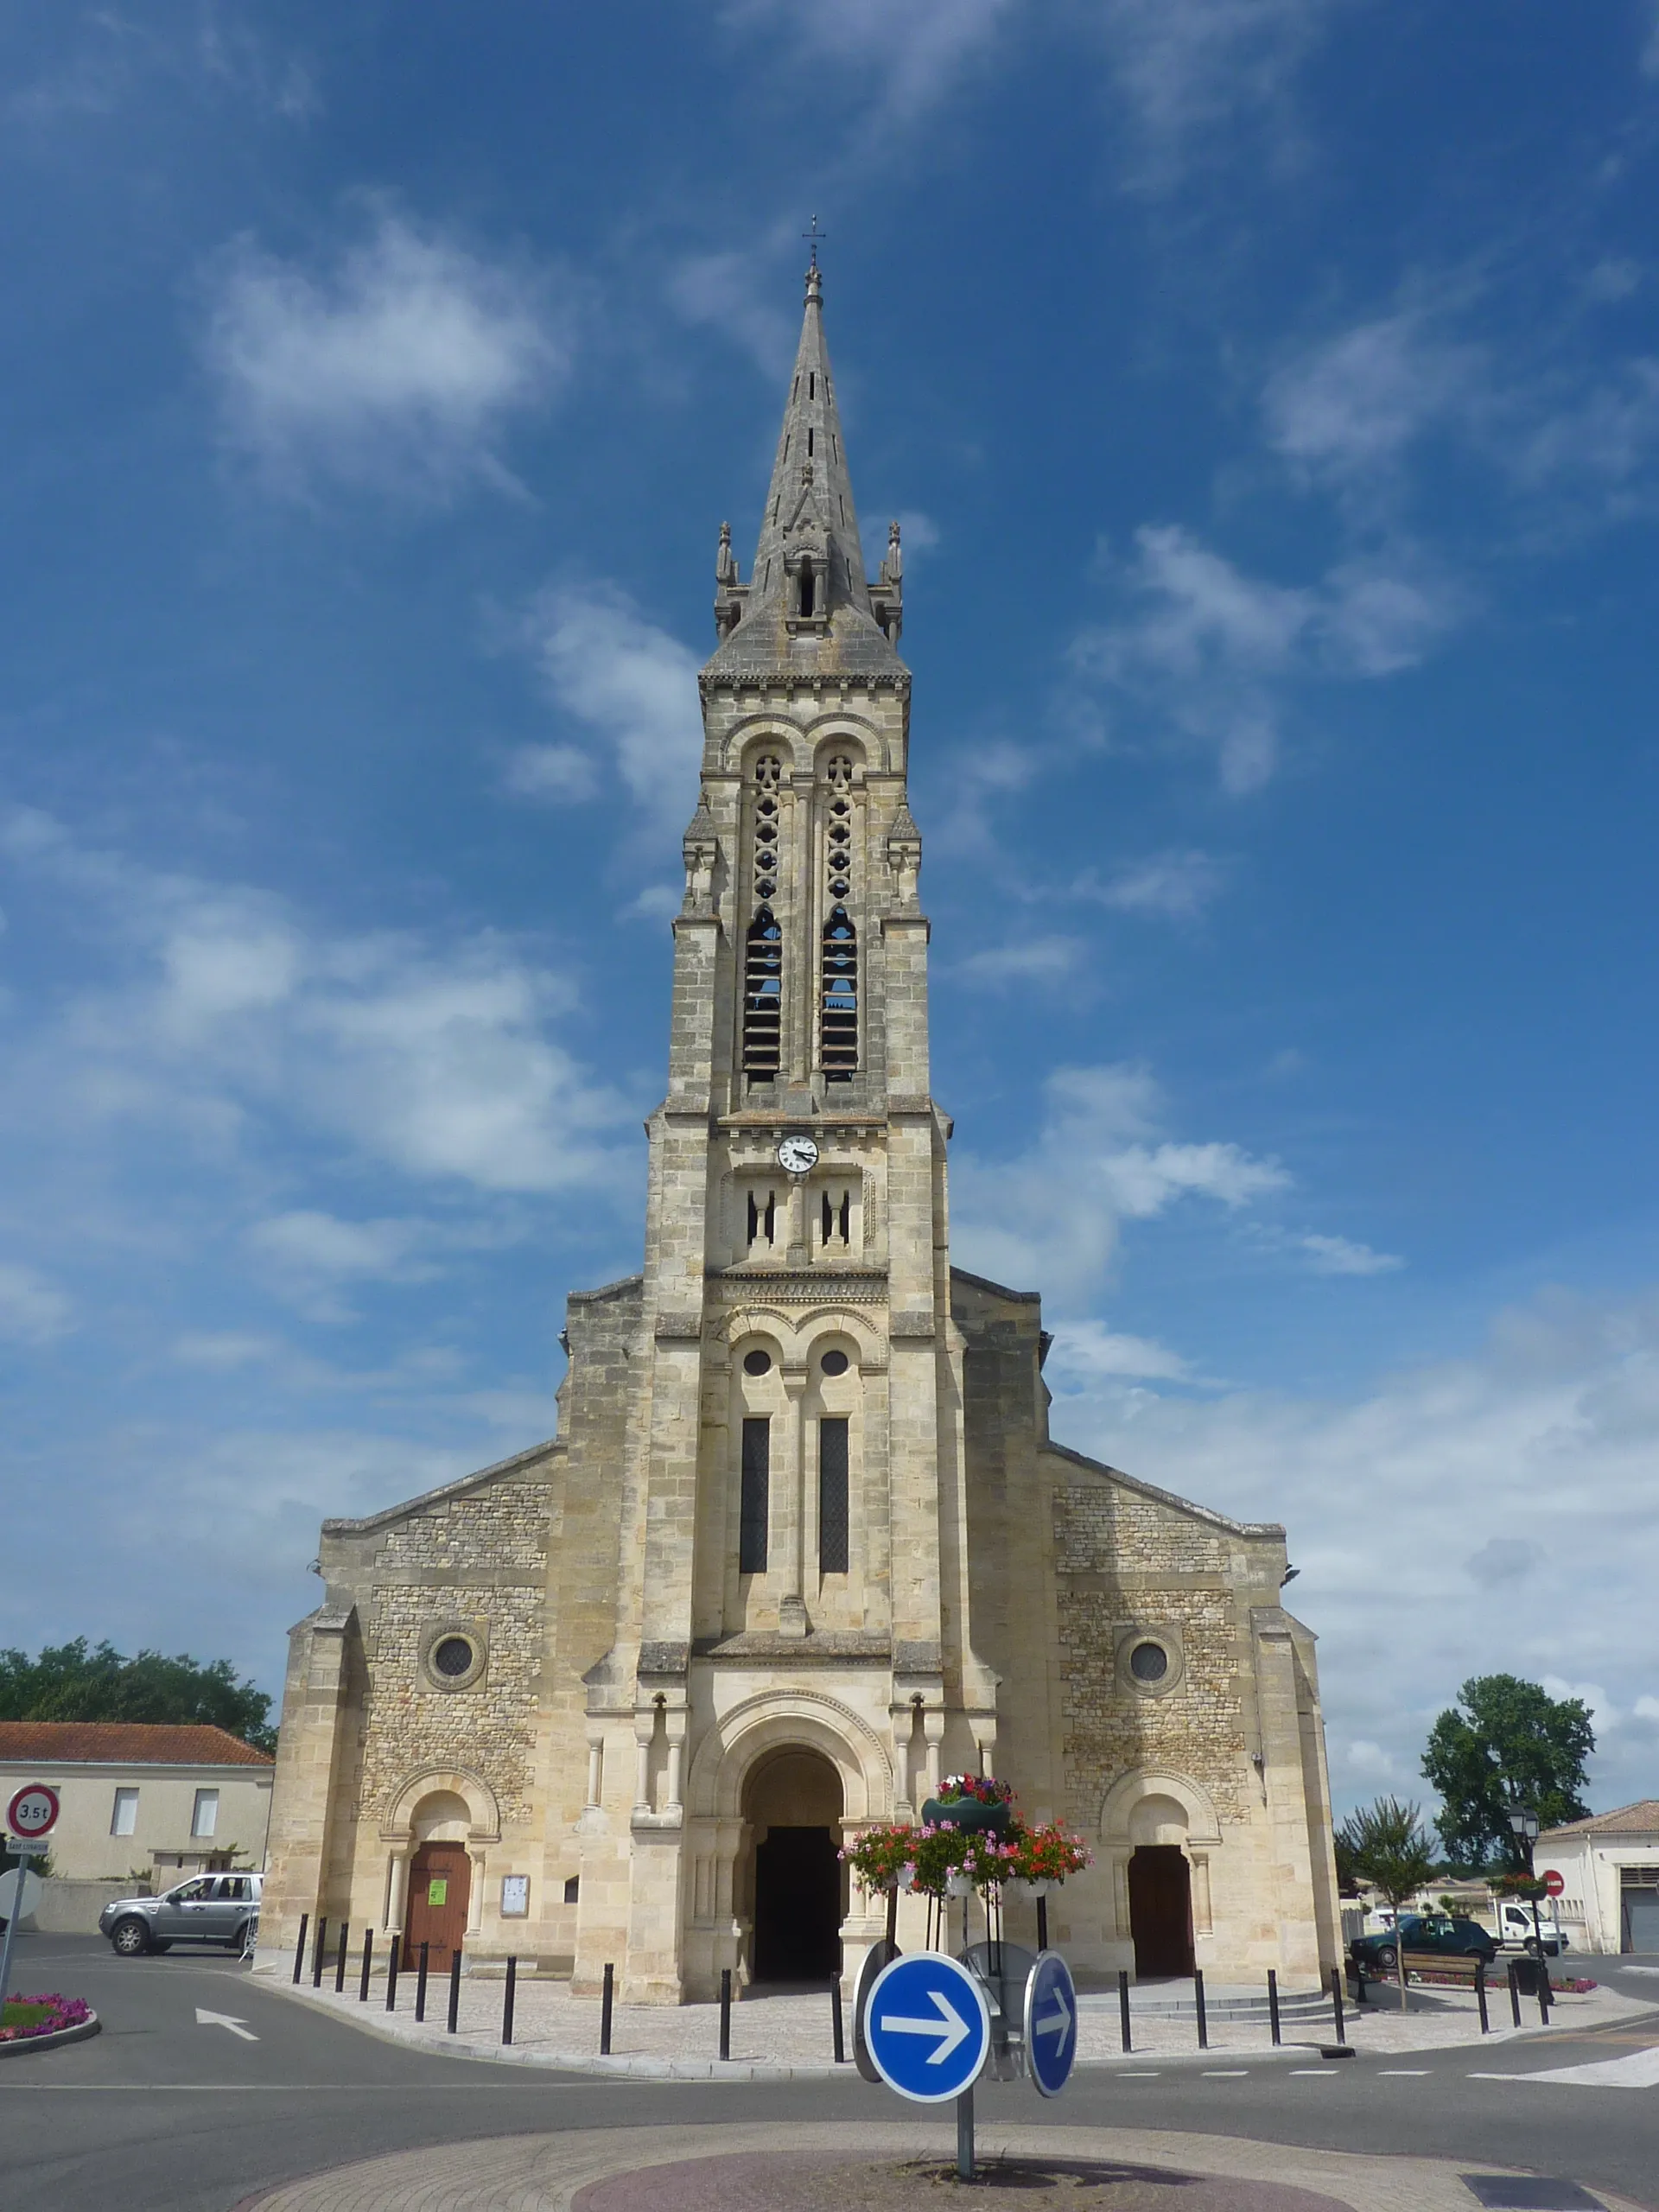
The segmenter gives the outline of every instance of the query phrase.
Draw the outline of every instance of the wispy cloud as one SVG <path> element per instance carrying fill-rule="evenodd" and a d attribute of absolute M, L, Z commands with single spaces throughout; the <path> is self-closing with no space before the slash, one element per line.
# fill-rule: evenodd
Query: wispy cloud
<path fill-rule="evenodd" d="M 1057 1384 L 1074 1388 L 1117 1381 L 1190 1381 L 1192 1376 L 1191 1363 L 1183 1356 L 1154 1340 L 1113 1331 L 1098 1319 L 1085 1318 L 1060 1325 L 1044 1372 Z"/>
<path fill-rule="evenodd" d="M 975 952 L 958 963 L 956 973 L 965 979 L 995 987 L 1061 982 L 1073 976 L 1087 957 L 1088 948 L 1082 940 L 1065 936 L 1049 935 L 1020 940 Z"/>
<path fill-rule="evenodd" d="M 69 1297 L 35 1268 L 14 1262 L 0 1261 L 0 1337 L 28 1344 L 44 1343 L 65 1332 L 72 1325 L 73 1306 Z"/>
<path fill-rule="evenodd" d="M 1084 629 L 1071 647 L 1073 668 L 1153 714 L 1178 739 L 1216 752 L 1223 788 L 1235 795 L 1249 794 L 1272 778 L 1281 753 L 1287 692 L 1294 684 L 1319 677 L 1377 678 L 1414 664 L 1463 612 L 1463 595 L 1445 580 L 1377 558 L 1340 562 L 1315 586 L 1287 586 L 1250 575 L 1178 525 L 1147 526 L 1136 532 L 1135 557 L 1116 576 L 1126 610 L 1115 620 Z"/>
<path fill-rule="evenodd" d="M 1071 886 L 1071 894 L 1125 912 L 1179 920 L 1195 919 L 1223 892 L 1228 875 L 1224 863 L 1197 849 L 1176 849 L 1127 863 L 1103 879 L 1097 871 L 1088 871 Z"/>
<path fill-rule="evenodd" d="M 18 810 L 0 821 L 0 848 L 16 868 L 75 899 L 78 923 L 103 934 L 111 971 L 108 984 L 86 989 L 26 1047 L 30 1096 L 50 1115 L 192 1130 L 227 1156 L 258 1145 L 281 1123 L 303 1127 L 404 1175 L 479 1192 L 551 1192 L 627 1181 L 613 1142 L 631 1117 L 629 1106 L 586 1071 L 550 1033 L 574 1002 L 569 981 L 535 965 L 509 942 L 487 931 L 434 947 L 412 934 L 334 935 L 309 925 L 285 901 L 256 887 L 161 874 L 81 842 L 46 816 Z"/>
<path fill-rule="evenodd" d="M 1333 1275 L 1369 1276 L 1398 1271 L 1406 1264 L 1401 1256 L 1376 1250 L 1364 1243 L 1338 1236 L 1306 1232 L 1294 1240 L 1307 1256 L 1313 1273 Z"/>
<path fill-rule="evenodd" d="M 655 839 L 680 826 L 696 804 L 702 736 L 696 656 L 675 638 L 646 620 L 629 595 L 611 584 L 552 584 L 535 598 L 520 630 L 556 706 L 595 733 L 635 802 L 641 831 Z M 571 747 L 529 748 L 514 757 L 518 790 L 545 797 L 535 785 L 549 776 L 565 784 L 564 796 L 581 796 Z"/>
<path fill-rule="evenodd" d="M 216 390 L 225 438 L 273 492 L 303 495 L 327 480 L 418 499 L 448 498 L 470 482 L 519 490 L 499 455 L 501 435 L 514 413 L 545 403 L 565 380 L 574 353 L 572 307 L 546 272 L 505 259 L 489 259 L 453 238 L 422 229 L 384 205 L 372 211 L 365 234 L 315 270 L 272 255 L 246 236 L 233 241 L 207 270 L 205 358 Z"/>
<path fill-rule="evenodd" d="M 1135 120 L 1141 149 L 1131 180 L 1147 188 L 1164 189 L 1176 182 L 1197 156 L 1214 152 L 1217 126 L 1243 114 L 1282 113 L 1294 75 L 1324 33 L 1342 0 L 1096 0 L 1096 16 L 1114 78 Z"/>
<path fill-rule="evenodd" d="M 1434 426 L 1470 413 L 1483 394 L 1489 369 L 1481 348 L 1455 341 L 1439 331 L 1426 310 L 1408 308 L 1353 326 L 1287 361 L 1268 378 L 1262 397 L 1269 442 L 1285 458 L 1327 480 L 1345 484 L 1394 468 L 1408 448 Z"/>
<path fill-rule="evenodd" d="M 883 0 L 838 0 L 832 7 L 801 9 L 788 0 L 726 0 L 721 12 L 728 24 L 746 31 L 758 25 L 775 28 L 788 38 L 802 67 L 836 64 L 868 86 L 877 113 L 870 119 L 908 123 L 938 105 L 958 84 L 966 70 L 986 55 L 1003 22 L 1019 13 L 1016 0 L 912 0 L 897 13 Z"/>
<path fill-rule="evenodd" d="M 1056 1070 L 1045 1084 L 1042 1122 L 1035 1141 L 1025 1154 L 1001 1164 L 959 1153 L 953 1168 L 953 1239 L 965 1264 L 1004 1281 L 1040 1284 L 1072 1311 L 1099 1279 L 1112 1255 L 1122 1221 L 1155 1218 L 1186 1198 L 1200 1198 L 1234 1211 L 1286 1190 L 1292 1179 L 1278 1163 L 1255 1158 L 1232 1142 L 1175 1142 L 1160 1134 L 1165 1109 L 1156 1083 L 1143 1067 L 1111 1065 Z"/>

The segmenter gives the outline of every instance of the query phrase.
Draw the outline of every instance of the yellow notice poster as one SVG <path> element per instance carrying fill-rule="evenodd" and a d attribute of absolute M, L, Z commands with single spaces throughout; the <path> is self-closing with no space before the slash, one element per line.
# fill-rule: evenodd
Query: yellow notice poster
<path fill-rule="evenodd" d="M 446 1877 L 429 1879 L 427 1901 L 429 1907 L 437 1908 L 444 1906 L 447 1902 L 448 1882 Z"/>

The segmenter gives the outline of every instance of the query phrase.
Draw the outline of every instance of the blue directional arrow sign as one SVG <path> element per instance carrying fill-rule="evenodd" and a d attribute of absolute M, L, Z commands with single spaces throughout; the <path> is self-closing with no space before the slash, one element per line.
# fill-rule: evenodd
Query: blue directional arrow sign
<path fill-rule="evenodd" d="M 1075 2060 L 1077 2047 L 1077 1999 L 1072 1979 L 1064 1959 L 1053 1951 L 1040 1953 L 1027 1978 L 1024 2007 L 1024 2031 L 1027 2068 L 1033 2084 L 1044 2096 L 1055 2096 L 1065 2087 Z"/>
<path fill-rule="evenodd" d="M 864 2034 L 868 2053 L 884 2081 L 899 2094 L 918 2102 L 945 2101 L 969 2088 L 982 2070 L 990 2048 L 990 2015 L 982 1986 L 967 1970 L 945 1955 L 931 1952 L 904 1955 L 888 1964 L 873 1983 L 865 2005 Z"/>

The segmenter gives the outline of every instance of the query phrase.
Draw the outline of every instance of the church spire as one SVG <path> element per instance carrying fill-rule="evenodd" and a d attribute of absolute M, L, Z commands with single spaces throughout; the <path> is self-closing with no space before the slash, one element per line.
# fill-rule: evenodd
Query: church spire
<path fill-rule="evenodd" d="M 740 584 L 724 529 L 717 571 L 716 626 L 723 643 L 713 666 L 766 658 L 794 664 L 814 640 L 827 650 L 817 655 L 822 665 L 896 660 L 899 587 L 886 569 L 874 594 L 866 577 L 856 514 L 823 322 L 822 277 L 815 252 L 806 275 L 803 324 L 751 576 L 747 586 Z"/>

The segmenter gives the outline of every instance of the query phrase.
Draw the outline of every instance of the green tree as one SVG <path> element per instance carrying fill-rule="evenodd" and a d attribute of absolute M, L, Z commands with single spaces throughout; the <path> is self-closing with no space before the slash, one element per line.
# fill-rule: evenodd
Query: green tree
<path fill-rule="evenodd" d="M 1357 1810 L 1339 1830 L 1355 1871 L 1375 1888 L 1394 1910 L 1396 1923 L 1395 1961 L 1401 2010 L 1407 2007 L 1405 1952 L 1398 1936 L 1399 1916 L 1406 1901 L 1423 1885 L 1435 1870 L 1436 1856 L 1431 1838 L 1421 1824 L 1421 1807 L 1390 1798 L 1379 1798 L 1370 1807 Z"/>
<path fill-rule="evenodd" d="M 271 1698 L 237 1675 L 229 1661 L 204 1664 L 182 1655 L 168 1657 L 149 1649 L 125 1658 L 106 1641 L 92 1649 L 82 1637 L 61 1646 L 44 1648 L 36 1659 L 16 1649 L 0 1650 L 0 1719 L 203 1724 L 217 1726 L 260 1750 L 274 1751 L 276 1733 L 269 1722 Z"/>
<path fill-rule="evenodd" d="M 1508 1674 L 1471 1678 L 1461 1687 L 1457 1706 L 1440 1713 L 1429 1733 L 1421 1770 L 1443 1801 L 1436 1822 L 1449 1860 L 1464 1870 L 1480 1871 L 1496 1865 L 1524 1869 L 1525 1856 L 1508 1823 L 1510 1810 L 1521 1805 L 1535 1813 L 1544 1827 L 1589 1816 L 1584 1797 L 1586 1761 L 1596 1747 L 1589 1711 L 1579 1699 L 1552 1700 L 1541 1686 Z"/>

